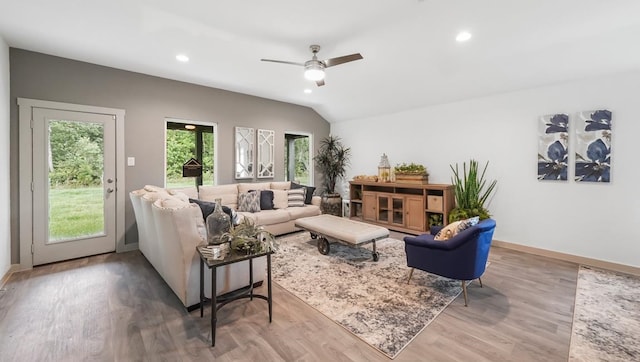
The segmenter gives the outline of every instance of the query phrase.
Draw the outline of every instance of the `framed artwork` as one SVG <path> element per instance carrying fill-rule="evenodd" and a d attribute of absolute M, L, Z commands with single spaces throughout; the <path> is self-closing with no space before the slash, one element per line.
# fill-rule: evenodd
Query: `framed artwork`
<path fill-rule="evenodd" d="M 610 182 L 611 158 L 612 118 L 612 113 L 608 110 L 597 110 L 593 111 L 586 111 L 578 113 L 576 119 L 576 126 L 575 181 L 580 182 Z"/>
<path fill-rule="evenodd" d="M 258 129 L 257 138 L 257 165 L 258 171 L 257 178 L 274 178 L 274 157 L 275 131 L 272 130 Z"/>
<path fill-rule="evenodd" d="M 568 159 L 568 140 L 569 120 L 567 114 L 554 114 L 540 117 L 538 123 L 538 180 L 546 180 L 567 181 Z"/>

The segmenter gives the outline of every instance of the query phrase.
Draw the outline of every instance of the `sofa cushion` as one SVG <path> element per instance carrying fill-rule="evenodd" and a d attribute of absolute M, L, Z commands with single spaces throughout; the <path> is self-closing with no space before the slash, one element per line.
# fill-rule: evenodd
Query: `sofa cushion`
<path fill-rule="evenodd" d="M 189 202 L 197 204 L 202 210 L 203 218 L 205 221 L 210 214 L 214 212 L 215 208 L 215 202 L 211 202 L 194 199 L 189 198 Z M 234 219 L 234 213 L 232 209 L 228 207 L 223 205 L 222 210 L 229 216 L 232 223 Z"/>
<path fill-rule="evenodd" d="M 254 220 L 257 225 L 269 225 L 287 222 L 290 220 L 290 214 L 285 210 L 265 210 L 258 213 L 252 214 Z"/>
<path fill-rule="evenodd" d="M 260 210 L 270 210 L 274 209 L 274 194 L 272 190 L 261 190 L 260 192 L 259 190 L 260 198 Z"/>
<path fill-rule="evenodd" d="M 275 190 L 287 190 L 291 188 L 291 182 L 289 181 L 281 181 L 279 182 L 271 182 L 270 187 L 270 189 Z"/>
<path fill-rule="evenodd" d="M 222 198 L 222 204 L 229 207 L 233 209 L 237 209 L 238 195 L 238 188 L 237 184 L 231 184 L 229 185 L 207 185 L 199 186 L 199 199 L 205 201 L 214 202 L 218 198 Z"/>
<path fill-rule="evenodd" d="M 294 220 L 304 217 L 316 216 L 321 214 L 321 211 L 319 207 L 315 205 L 308 205 L 304 207 L 293 207 L 286 210 L 289 214 L 291 219 Z"/>
<path fill-rule="evenodd" d="M 168 208 L 177 208 L 184 207 L 188 205 L 188 201 L 184 201 L 183 199 L 175 197 L 169 197 L 167 198 L 160 198 L 155 201 L 160 200 L 161 200 L 163 207 Z"/>
<path fill-rule="evenodd" d="M 284 209 L 288 207 L 288 192 L 285 190 L 272 190 L 274 194 L 274 208 L 277 209 Z"/>
<path fill-rule="evenodd" d="M 301 207 L 306 205 L 304 203 L 305 199 L 305 193 L 306 189 L 301 188 L 299 189 L 292 189 L 287 191 L 288 193 L 288 207 Z"/>
<path fill-rule="evenodd" d="M 260 193 L 255 191 L 250 192 L 246 192 L 238 194 L 238 211 L 243 212 L 250 212 L 252 213 L 260 211 Z"/>
<path fill-rule="evenodd" d="M 142 197 L 142 199 L 144 199 L 148 201 L 154 202 L 159 199 L 164 199 L 175 198 L 167 193 L 167 192 L 163 190 L 164 191 L 152 192 L 146 192 Z"/>
<path fill-rule="evenodd" d="M 166 192 L 167 190 L 161 187 L 153 185 L 145 185 L 143 189 L 149 192 Z"/>
<path fill-rule="evenodd" d="M 312 186 L 308 186 L 299 184 L 292 181 L 291 185 L 291 189 L 295 189 L 304 188 L 305 190 L 305 199 L 304 203 L 308 205 L 311 204 L 312 198 L 316 188 Z"/>
<path fill-rule="evenodd" d="M 197 187 L 193 186 L 192 187 L 188 187 L 171 189 L 167 189 L 167 192 L 172 195 L 175 195 L 180 193 L 184 194 L 188 196 L 188 198 L 197 199 L 198 197 L 198 192 Z"/>
<path fill-rule="evenodd" d="M 265 182 L 261 183 L 241 183 L 237 184 L 239 194 L 248 192 L 251 190 L 263 190 L 270 189 L 270 183 L 268 182 Z"/>

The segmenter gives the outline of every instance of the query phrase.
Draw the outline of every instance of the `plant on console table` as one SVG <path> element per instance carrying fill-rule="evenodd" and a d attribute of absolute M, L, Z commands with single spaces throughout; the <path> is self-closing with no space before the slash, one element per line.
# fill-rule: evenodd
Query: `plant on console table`
<path fill-rule="evenodd" d="M 405 163 L 399 164 L 394 167 L 394 171 L 396 182 L 405 183 L 428 183 L 428 173 L 426 168 L 424 165 L 413 163 Z"/>
<path fill-rule="evenodd" d="M 455 169 L 451 164 L 450 167 L 453 171 L 452 182 L 455 188 L 455 194 L 456 206 L 449 214 L 449 222 L 467 219 L 478 215 L 481 221 L 490 217 L 489 211 L 485 208 L 485 204 L 495 188 L 498 181 L 494 180 L 487 184 L 485 177 L 485 173 L 488 166 L 488 160 L 480 174 L 478 162 L 472 159 L 467 170 L 466 161 L 462 167 L 462 172 L 461 174 L 457 163 Z"/>
<path fill-rule="evenodd" d="M 341 216 L 342 202 L 342 198 L 340 194 L 335 191 L 337 180 L 345 176 L 351 153 L 350 148 L 344 146 L 339 137 L 331 136 L 321 140 L 318 152 L 314 158 L 317 168 L 323 176 L 323 187 L 324 191 L 322 196 L 321 209 L 323 213 Z"/>
<path fill-rule="evenodd" d="M 271 249 L 276 250 L 277 246 L 275 242 L 275 236 L 271 233 L 265 230 L 262 226 L 258 226 L 250 219 L 245 217 L 240 223 L 229 230 L 229 231 L 222 234 L 221 239 L 226 239 L 230 244 L 230 248 L 241 253 L 257 253 Z"/>

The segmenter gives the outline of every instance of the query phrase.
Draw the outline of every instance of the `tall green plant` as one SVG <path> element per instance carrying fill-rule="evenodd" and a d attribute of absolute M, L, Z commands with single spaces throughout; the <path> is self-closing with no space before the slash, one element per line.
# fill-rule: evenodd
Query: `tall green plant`
<path fill-rule="evenodd" d="M 318 168 L 323 175 L 323 187 L 326 193 L 331 194 L 335 193 L 335 190 L 337 179 L 346 175 L 346 170 L 349 163 L 349 159 L 351 155 L 351 150 L 343 145 L 339 137 L 335 137 L 330 135 L 330 136 L 322 140 L 321 140 L 319 149 L 314 159 Z"/>
<path fill-rule="evenodd" d="M 489 162 L 486 163 L 480 174 L 479 169 L 478 161 L 471 159 L 467 171 L 467 164 L 463 162 L 462 173 L 461 175 L 457 163 L 455 167 L 449 165 L 453 172 L 452 181 L 455 187 L 456 208 L 449 214 L 449 222 L 475 216 L 479 216 L 481 220 L 489 217 L 488 211 L 485 207 L 486 202 L 495 188 L 498 181 L 494 180 L 487 184 L 485 177 L 486 170 Z"/>

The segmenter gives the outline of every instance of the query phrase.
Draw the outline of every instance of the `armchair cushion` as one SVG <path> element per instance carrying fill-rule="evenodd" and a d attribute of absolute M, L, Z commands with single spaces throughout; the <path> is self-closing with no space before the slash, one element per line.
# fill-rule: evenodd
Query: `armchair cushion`
<path fill-rule="evenodd" d="M 479 221 L 479 217 L 476 216 L 471 218 L 454 222 L 449 224 L 443 228 L 435 235 L 434 240 L 445 241 L 450 239 L 455 236 L 460 232 L 467 229 L 472 226 L 476 225 Z"/>

